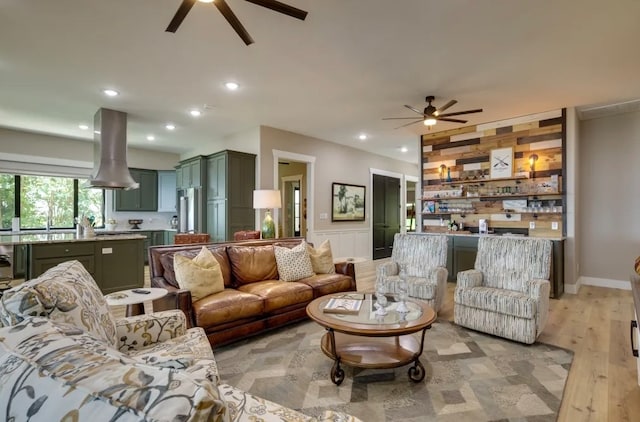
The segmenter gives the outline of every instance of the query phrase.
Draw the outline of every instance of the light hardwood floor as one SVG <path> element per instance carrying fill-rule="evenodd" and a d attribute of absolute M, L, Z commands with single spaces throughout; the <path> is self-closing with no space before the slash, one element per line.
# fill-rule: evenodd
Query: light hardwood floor
<path fill-rule="evenodd" d="M 631 291 L 586 286 L 582 286 L 578 295 L 565 294 L 559 299 L 551 299 L 548 323 L 538 341 L 572 350 L 574 358 L 566 385 L 558 422 L 625 422 L 640 421 L 640 387 L 637 383 L 636 362 L 630 351 L 629 330 L 630 319 L 634 319 L 633 301 Z M 376 260 L 356 264 L 357 289 L 361 291 L 375 289 L 375 266 L 387 260 Z M 439 318 L 453 321 L 453 299 L 454 283 L 449 283 L 444 307 L 439 314 Z M 145 286 L 149 285 L 148 267 L 145 271 Z M 151 309 L 149 304 L 144 304 L 148 313 Z"/>
<path fill-rule="evenodd" d="M 640 387 L 637 383 L 636 359 L 631 354 L 629 335 L 630 320 L 634 318 L 632 291 L 586 286 L 582 286 L 578 295 L 565 294 L 559 299 L 551 299 L 549 318 L 545 329 L 537 341 L 573 350 L 574 358 L 565 389 L 558 422 L 607 421 L 611 422 L 640 421 Z M 373 290 L 375 282 L 375 267 L 384 260 L 356 263 L 356 277 L 358 290 Z M 447 296 L 444 306 L 438 317 L 453 321 L 453 295 L 455 283 L 448 283 Z"/>

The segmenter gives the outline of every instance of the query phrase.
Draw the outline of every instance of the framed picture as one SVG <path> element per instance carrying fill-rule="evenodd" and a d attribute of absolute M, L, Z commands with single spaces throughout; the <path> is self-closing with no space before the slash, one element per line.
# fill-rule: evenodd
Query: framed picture
<path fill-rule="evenodd" d="M 490 179 L 511 178 L 513 174 L 513 150 L 512 146 L 507 148 L 493 149 L 490 156 Z"/>
<path fill-rule="evenodd" d="M 365 186 L 337 183 L 332 183 L 332 221 L 365 221 Z"/>

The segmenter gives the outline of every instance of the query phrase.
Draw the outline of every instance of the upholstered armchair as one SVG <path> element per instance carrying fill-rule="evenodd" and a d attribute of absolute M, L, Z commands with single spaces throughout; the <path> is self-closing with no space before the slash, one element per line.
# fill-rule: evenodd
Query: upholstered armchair
<path fill-rule="evenodd" d="M 406 234 L 396 233 L 394 239 L 391 261 L 379 265 L 377 269 L 378 277 L 384 272 L 384 283 L 388 293 L 397 293 L 397 287 L 399 280 L 400 264 L 404 264 L 407 277 L 408 296 L 426 301 L 437 313 L 440 309 L 446 294 L 446 285 L 448 274 L 447 267 L 447 236 L 441 235 L 417 234 Z"/>
<path fill-rule="evenodd" d="M 528 344 L 534 343 L 544 328 L 548 317 L 552 250 L 552 241 L 543 239 L 487 236 L 479 238 L 478 249 L 474 269 L 459 272 L 457 276 L 457 284 L 454 295 L 454 323 L 465 327 Z"/>

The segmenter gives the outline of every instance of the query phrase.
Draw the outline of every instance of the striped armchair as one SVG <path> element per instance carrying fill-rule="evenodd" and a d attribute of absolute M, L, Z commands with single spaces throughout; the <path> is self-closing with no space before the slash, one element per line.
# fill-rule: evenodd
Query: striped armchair
<path fill-rule="evenodd" d="M 457 284 L 454 295 L 454 323 L 465 327 L 528 344 L 534 343 L 546 324 L 549 306 L 550 276 L 552 253 L 552 241 L 542 239 L 498 237 L 480 237 L 478 245 L 478 252 L 475 263 L 474 269 L 457 273 Z"/>
<path fill-rule="evenodd" d="M 397 233 L 394 237 L 392 256 L 392 261 L 379 265 L 377 271 L 380 275 L 380 269 L 385 268 L 385 286 L 388 293 L 397 293 L 397 285 L 399 281 L 399 263 L 406 264 L 408 291 L 408 296 L 426 301 L 437 313 L 440 309 L 446 294 L 446 284 L 448 275 L 447 264 L 447 246 L 448 238 L 444 235 L 418 234 L 405 234 Z"/>

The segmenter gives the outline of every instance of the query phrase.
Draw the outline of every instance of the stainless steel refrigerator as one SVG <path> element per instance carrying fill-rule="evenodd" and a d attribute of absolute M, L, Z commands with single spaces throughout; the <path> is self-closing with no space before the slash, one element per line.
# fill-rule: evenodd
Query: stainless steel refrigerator
<path fill-rule="evenodd" d="M 202 210 L 203 210 L 201 193 L 199 188 L 189 188 L 178 191 L 179 205 L 178 213 L 179 217 L 179 221 L 178 232 L 183 233 L 198 233 L 204 231 L 202 216 Z"/>

